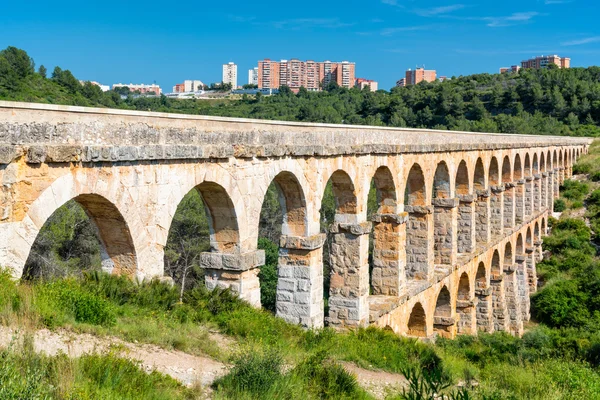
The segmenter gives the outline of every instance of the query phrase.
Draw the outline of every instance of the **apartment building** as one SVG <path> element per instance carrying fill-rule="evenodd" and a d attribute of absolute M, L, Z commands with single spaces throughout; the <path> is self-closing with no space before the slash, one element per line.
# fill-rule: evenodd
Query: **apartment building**
<path fill-rule="evenodd" d="M 522 61 L 521 64 L 522 68 L 541 69 L 548 68 L 549 64 L 553 64 L 560 68 L 570 68 L 571 59 L 567 57 L 562 58 L 557 55 L 543 56 L 544 55 Z"/>
<path fill-rule="evenodd" d="M 258 62 L 258 86 L 262 89 L 277 89 L 281 86 L 286 85 L 296 92 L 302 87 L 312 91 L 317 91 L 335 81 L 340 86 L 349 88 L 355 85 L 355 64 L 347 61 L 339 62 L 323 61 L 325 62 L 316 62 L 312 60 L 307 61 L 303 61 L 296 59 L 276 61 L 267 59 Z"/>
<path fill-rule="evenodd" d="M 378 89 L 378 82 L 371 80 L 363 78 L 358 78 L 357 77 L 355 86 L 361 90 L 368 86 L 371 91 L 377 91 Z"/>
<path fill-rule="evenodd" d="M 203 82 L 199 80 L 185 80 L 183 83 L 174 85 L 173 88 L 173 93 L 188 93 L 197 92 L 203 90 L 204 86 Z"/>
<path fill-rule="evenodd" d="M 142 94 L 153 93 L 159 95 L 163 92 L 159 85 L 153 84 L 148 85 L 146 84 L 125 84 L 120 83 L 114 84 L 112 86 L 113 89 L 121 87 L 128 87 L 130 92 L 134 92 L 138 91 Z"/>
<path fill-rule="evenodd" d="M 255 68 L 248 70 L 248 84 L 253 85 L 258 85 L 258 67 L 255 67 Z"/>
<path fill-rule="evenodd" d="M 415 85 L 423 81 L 432 82 L 436 80 L 436 70 L 426 70 L 423 68 L 418 68 L 414 70 L 409 69 L 406 71 L 405 78 L 405 85 Z"/>
<path fill-rule="evenodd" d="M 230 62 L 227 64 L 223 64 L 223 67 L 222 82 L 227 84 L 231 84 L 232 89 L 236 89 L 237 87 L 237 66 L 234 62 Z"/>
<path fill-rule="evenodd" d="M 514 65 L 510 67 L 504 67 L 500 68 L 500 73 L 507 73 L 511 72 L 513 73 L 517 73 L 520 71 L 521 67 L 517 65 Z"/>

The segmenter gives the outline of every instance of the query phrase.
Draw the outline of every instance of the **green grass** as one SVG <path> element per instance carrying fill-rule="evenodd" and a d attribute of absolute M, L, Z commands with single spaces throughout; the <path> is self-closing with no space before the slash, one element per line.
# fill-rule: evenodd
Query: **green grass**
<path fill-rule="evenodd" d="M 0 350 L 0 399 L 50 399 L 54 398 L 67 399 L 154 399 L 158 400 L 199 398 L 201 390 L 186 388 L 173 379 L 157 372 L 145 373 L 135 362 L 121 358 L 113 354 L 97 355 L 86 355 L 79 358 L 69 358 L 65 355 L 51 356 L 34 353 L 31 337 L 25 337 L 22 344 L 15 342 L 8 349 Z"/>

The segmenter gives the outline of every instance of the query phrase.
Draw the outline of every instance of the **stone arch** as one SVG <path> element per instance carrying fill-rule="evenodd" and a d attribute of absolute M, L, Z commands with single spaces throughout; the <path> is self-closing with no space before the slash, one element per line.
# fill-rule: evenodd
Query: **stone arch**
<path fill-rule="evenodd" d="M 551 184 L 549 181 L 547 174 L 547 163 L 549 160 L 547 159 L 544 150 L 540 154 L 540 168 L 541 182 L 540 189 L 541 187 L 540 196 L 540 209 L 548 208 L 549 203 L 548 199 L 549 189 Z"/>
<path fill-rule="evenodd" d="M 475 208 L 476 194 L 471 195 L 470 180 L 466 162 L 461 161 L 457 170 L 455 182 L 455 191 L 459 201 L 459 205 L 457 215 L 457 251 L 464 254 L 474 251 L 475 247 Z M 485 186 L 485 182 L 483 182 L 482 190 Z M 481 164 L 481 172 L 483 172 L 483 168 Z"/>
<path fill-rule="evenodd" d="M 486 189 L 485 171 L 482 159 L 478 158 L 475 166 L 473 183 L 475 191 L 481 191 Z M 497 161 L 495 157 L 492 160 L 496 162 L 496 174 L 495 179 L 497 179 L 498 173 L 497 168 Z M 492 178 L 490 174 L 490 182 Z M 492 172 L 490 166 L 490 173 Z M 498 183 L 493 183 L 496 184 Z"/>
<path fill-rule="evenodd" d="M 469 174 L 466 162 L 462 160 L 459 165 L 457 170 L 455 182 L 455 193 L 458 195 L 468 195 L 470 192 Z"/>
<path fill-rule="evenodd" d="M 520 232 L 517 238 L 515 246 L 515 252 L 517 256 L 523 254 L 524 250 L 523 236 Z"/>
<path fill-rule="evenodd" d="M 404 246 L 401 242 L 406 229 L 397 216 L 397 198 L 395 181 L 392 173 L 387 166 L 381 166 L 376 171 L 372 179 L 375 187 L 378 213 L 372 217 L 373 223 L 372 242 L 371 286 L 372 294 L 377 295 L 399 296 L 405 286 L 405 255 L 402 251 Z"/>
<path fill-rule="evenodd" d="M 468 204 L 461 204 L 461 210 L 466 209 L 466 211 L 473 210 L 473 214 L 472 218 L 462 218 L 464 216 L 461 214 L 461 220 L 465 220 L 471 223 L 474 227 L 473 231 L 474 235 L 472 249 L 475 249 L 477 244 L 484 244 L 489 242 L 492 229 L 492 203 L 490 199 L 491 193 L 490 189 L 486 185 L 485 169 L 482 159 L 478 158 L 476 162 L 473 181 L 474 189 L 474 207 L 468 207 Z M 463 229 L 467 234 L 469 233 L 467 229 Z M 459 232 L 459 239 L 462 237 Z"/>
<path fill-rule="evenodd" d="M 96 229 L 97 234 L 102 248 L 101 253 L 103 257 L 102 266 L 106 272 L 133 277 L 138 271 L 138 263 L 137 256 L 130 228 L 116 205 L 103 196 L 96 194 L 91 193 L 87 194 L 81 194 L 71 199 L 80 205 L 85 212 Z"/>
<path fill-rule="evenodd" d="M 531 227 L 528 227 L 526 233 L 526 247 L 529 248 L 533 245 L 533 240 Z"/>
<path fill-rule="evenodd" d="M 377 196 L 378 214 L 392 214 L 397 212 L 397 201 L 396 186 L 393 174 L 387 166 L 381 166 L 376 171 L 373 177 Z"/>
<path fill-rule="evenodd" d="M 533 175 L 532 196 L 532 202 L 531 209 L 532 213 L 538 211 L 540 208 L 541 197 L 540 196 L 542 188 L 541 185 L 540 172 L 537 153 L 534 153 L 532 160 L 531 174 Z"/>
<path fill-rule="evenodd" d="M 443 161 L 438 163 L 434 176 L 432 192 L 433 197 L 432 202 L 434 209 L 434 264 L 440 264 L 453 265 L 456 257 L 456 229 L 454 224 L 455 216 L 455 210 L 458 203 L 456 199 L 452 199 L 452 193 L 449 170 L 447 164 Z"/>
<path fill-rule="evenodd" d="M 503 161 L 502 170 L 502 182 L 504 183 L 508 183 L 512 182 L 512 178 L 511 165 L 510 160 L 508 156 L 505 156 Z"/>
<path fill-rule="evenodd" d="M 354 220 L 358 210 L 358 201 L 355 186 L 350 176 L 345 171 L 338 169 L 332 173 L 327 182 L 331 181 L 336 208 L 336 212 L 334 221 L 339 222 L 354 222 Z"/>
<path fill-rule="evenodd" d="M 514 201 L 515 205 L 514 209 L 515 215 L 515 223 L 519 224 L 523 223 L 525 216 L 525 191 L 523 177 L 524 179 L 523 168 L 521 158 L 519 154 L 516 154 L 514 162 L 513 175 L 514 180 L 516 185 L 514 189 Z M 531 204 L 530 202 L 527 204 Z"/>
<path fill-rule="evenodd" d="M 540 226 L 538 221 L 536 221 L 534 225 L 534 229 L 533 236 L 534 242 L 540 240 Z"/>
<path fill-rule="evenodd" d="M 460 300 L 469 300 L 470 298 L 470 282 L 467 272 L 462 272 L 464 273 L 460 276 L 459 283 L 457 293 L 457 299 Z"/>
<path fill-rule="evenodd" d="M 480 262 L 477 269 L 475 277 L 475 292 L 477 300 L 476 309 L 476 322 L 477 330 L 486 332 L 490 332 L 493 330 L 492 309 L 491 297 L 489 292 L 488 277 L 486 268 L 484 262 Z"/>
<path fill-rule="evenodd" d="M 420 166 L 420 165 L 415 163 L 411 168 L 406 181 L 405 198 L 405 204 L 411 206 L 426 206 L 426 191 L 424 175 Z"/>
<path fill-rule="evenodd" d="M 546 236 L 548 233 L 547 231 L 546 220 L 547 219 L 543 218 L 541 220 L 541 234 L 542 236 Z"/>
<path fill-rule="evenodd" d="M 470 280 L 468 275 L 465 271 L 460 277 L 457 291 L 456 302 L 456 309 L 460 318 L 459 320 L 457 329 L 459 334 L 472 334 L 474 325 L 476 323 L 475 316 L 475 310 L 471 293 Z"/>
<path fill-rule="evenodd" d="M 198 190 L 203 201 L 207 214 L 209 227 L 211 251 L 223 253 L 232 253 L 240 250 L 238 220 L 235 208 L 231 199 L 225 189 L 217 183 L 205 181 L 196 187 L 194 190 Z"/>
<path fill-rule="evenodd" d="M 121 183 L 118 179 L 109 181 L 102 185 L 96 185 L 97 179 L 90 179 L 87 170 L 64 175 L 57 179 L 38 196 L 30 205 L 24 218 L 13 231 L 13 236 L 4 239 L 13 243 L 2 267 L 11 269 L 15 277 L 20 278 L 31 248 L 41 229 L 53 213 L 72 199 L 80 204 L 97 228 L 104 259 L 103 264 L 112 272 L 140 278 L 160 276 L 164 273 L 164 266 L 162 250 L 154 246 L 136 209 L 130 205 L 131 197 L 121 195 L 128 190 L 121 187 Z"/>
<path fill-rule="evenodd" d="M 416 303 L 412 308 L 408 322 L 408 329 L 407 333 L 411 336 L 422 337 L 427 337 L 427 325 L 426 314 L 424 309 L 421 303 Z"/>
<path fill-rule="evenodd" d="M 448 290 L 447 286 L 443 286 L 438 293 L 435 310 L 434 316 L 443 317 L 450 317 L 452 313 L 451 295 L 449 290 Z"/>
<path fill-rule="evenodd" d="M 446 162 L 442 161 L 438 163 L 434 176 L 432 194 L 433 198 L 440 199 L 448 199 L 452 196 L 449 170 Z"/>
<path fill-rule="evenodd" d="M 499 185 L 502 181 L 500 174 L 499 167 L 498 159 L 494 156 L 491 160 L 490 163 L 488 177 L 490 186 L 491 185 Z M 508 165 L 509 172 L 510 174 L 510 165 Z"/>
<path fill-rule="evenodd" d="M 513 247 L 511 242 L 506 242 L 504 250 L 503 271 L 505 275 L 503 279 L 503 283 L 504 287 L 500 296 L 504 295 L 504 320 L 503 324 L 499 319 L 500 330 L 505 330 L 510 329 L 512 333 L 520 334 L 522 330 L 522 311 L 520 305 L 522 301 L 521 292 L 517 278 L 518 276 L 522 280 L 520 271 L 515 274 L 515 257 L 513 253 Z"/>
<path fill-rule="evenodd" d="M 450 292 L 446 286 L 443 286 L 438 294 L 434 314 L 434 331 L 443 337 L 452 337 L 453 335 L 454 322 L 452 318 L 452 300 Z"/>
<path fill-rule="evenodd" d="M 493 330 L 498 331 L 503 331 L 507 330 L 508 316 L 506 305 L 504 290 L 504 283 L 502 267 L 498 250 L 495 250 L 492 258 L 492 262 L 490 282 L 492 298 L 493 312 Z"/>
<path fill-rule="evenodd" d="M 552 164 L 552 165 L 554 169 L 558 167 L 559 166 L 558 161 L 558 151 L 555 149 L 553 153 Z"/>
<path fill-rule="evenodd" d="M 497 276 L 501 275 L 502 269 L 501 271 L 502 268 L 500 260 L 500 255 L 498 251 L 499 250 L 495 250 L 492 257 L 491 268 L 491 275 L 496 276 Z"/>
<path fill-rule="evenodd" d="M 505 266 L 509 266 L 513 264 L 513 259 L 512 244 L 509 242 L 507 242 L 504 249 L 504 256 L 503 263 Z"/>
<path fill-rule="evenodd" d="M 504 189 L 501 185 L 503 180 L 500 174 L 498 159 L 492 156 L 489 167 L 488 179 L 490 188 L 489 209 L 489 217 L 490 225 L 489 229 L 490 235 L 501 235 L 503 230 L 503 193 Z M 510 166 L 508 163 L 508 173 L 510 176 Z"/>
<path fill-rule="evenodd" d="M 519 180 L 523 178 L 523 169 L 520 155 L 516 154 L 514 161 L 513 173 L 513 177 L 515 181 Z"/>
<path fill-rule="evenodd" d="M 432 276 L 433 272 L 431 265 L 433 262 L 433 251 L 432 247 L 433 239 L 430 235 L 430 228 L 432 224 L 431 217 L 431 208 L 426 205 L 426 188 L 424 175 L 420 165 L 415 163 L 411 168 L 406 181 L 405 194 L 405 210 L 408 215 L 408 221 L 406 225 L 406 260 L 407 266 L 406 271 L 407 279 L 426 280 Z"/>
<path fill-rule="evenodd" d="M 531 158 L 529 153 L 526 153 L 525 155 L 524 162 L 524 166 L 523 175 L 524 177 L 528 177 L 532 175 Z"/>
<path fill-rule="evenodd" d="M 561 167 L 565 167 L 565 161 L 564 163 L 563 152 L 561 148 L 559 151 L 558 161 L 559 159 L 559 166 Z"/>

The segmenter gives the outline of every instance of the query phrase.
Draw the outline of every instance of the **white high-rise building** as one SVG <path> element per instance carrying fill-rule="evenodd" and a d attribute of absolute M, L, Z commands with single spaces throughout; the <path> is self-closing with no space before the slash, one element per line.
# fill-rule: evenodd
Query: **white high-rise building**
<path fill-rule="evenodd" d="M 258 85 L 258 67 L 255 67 L 255 68 L 248 70 L 248 83 L 252 85 Z"/>
<path fill-rule="evenodd" d="M 227 64 L 223 64 L 223 69 L 222 82 L 231 84 L 233 90 L 237 88 L 237 66 L 234 62 L 230 62 Z"/>

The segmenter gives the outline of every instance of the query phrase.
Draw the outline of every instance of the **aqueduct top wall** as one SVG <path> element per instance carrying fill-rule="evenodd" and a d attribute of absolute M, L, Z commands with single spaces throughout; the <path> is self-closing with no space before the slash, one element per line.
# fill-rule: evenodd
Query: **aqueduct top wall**
<path fill-rule="evenodd" d="M 38 232 L 56 209 L 71 199 L 82 205 L 98 229 L 109 269 L 147 278 L 163 274 L 163 252 L 171 221 L 182 198 L 191 190 L 198 189 L 208 209 L 212 251 L 202 256 L 208 286 L 231 287 L 255 305 L 260 301 L 257 272 L 265 256 L 257 248 L 259 216 L 267 187 L 274 182 L 279 189 L 284 216 L 280 246 L 277 313 L 288 320 L 308 326 L 323 325 L 323 240 L 319 212 L 326 183 L 332 182 L 337 210 L 330 228 L 333 239 L 329 256 L 332 267 L 329 322 L 335 326 L 362 325 L 369 322 L 391 326 L 395 331 L 420 336 L 438 332 L 472 332 L 478 329 L 519 331 L 528 312 L 526 296 L 535 277 L 534 254 L 538 254 L 549 211 L 563 179 L 568 178 L 575 159 L 586 152 L 591 139 L 581 138 L 474 133 L 267 121 L 6 102 L 0 104 L 0 265 L 11 267 L 19 277 Z M 367 217 L 367 200 L 372 178 L 378 194 L 378 214 Z M 369 276 L 368 253 L 370 233 L 374 237 L 373 272 Z M 531 238 L 526 244 L 517 245 L 518 235 Z M 537 227 L 538 235 L 525 235 Z"/>
<path fill-rule="evenodd" d="M 0 101 L 0 142 L 3 146 L 0 163 L 9 163 L 18 153 L 20 145 L 58 146 L 62 150 L 50 149 L 52 161 L 121 161 L 163 159 L 186 159 L 267 157 L 274 156 L 323 156 L 373 154 L 391 154 L 470 150 L 484 150 L 590 144 L 588 139 L 579 138 L 445 131 L 359 126 L 318 124 L 159 113 Z M 74 146 L 71 153 L 67 152 L 69 146 Z"/>

